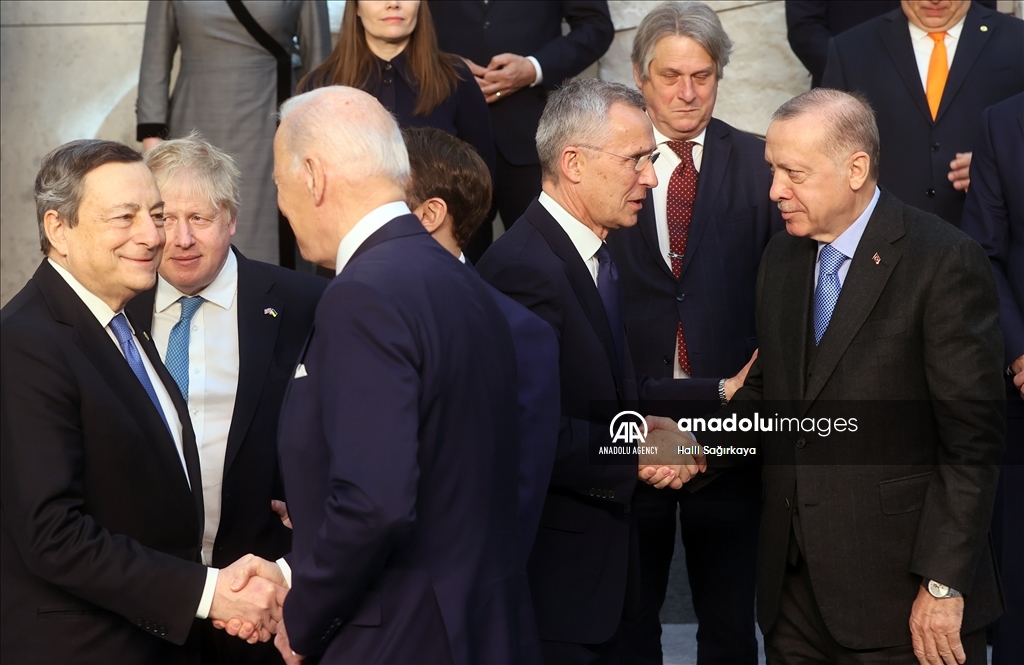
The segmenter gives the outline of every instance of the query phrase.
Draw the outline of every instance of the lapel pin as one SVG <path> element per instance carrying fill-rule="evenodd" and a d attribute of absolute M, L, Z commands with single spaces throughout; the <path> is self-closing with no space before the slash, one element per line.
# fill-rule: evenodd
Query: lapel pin
<path fill-rule="evenodd" d="M 148 342 L 150 339 L 148 333 L 145 331 L 143 331 L 143 336 Z"/>
<path fill-rule="evenodd" d="M 880 264 L 881 259 L 878 253 L 875 253 L 872 258 L 872 259 L 876 265 Z"/>
<path fill-rule="evenodd" d="M 278 316 L 278 312 L 273 308 L 269 307 L 265 309 L 263 313 L 266 315 L 270 315 L 270 316 L 275 318 Z"/>
<path fill-rule="evenodd" d="M 980 26 L 980 31 L 983 32 L 987 32 L 988 30 L 988 26 L 984 25 Z"/>

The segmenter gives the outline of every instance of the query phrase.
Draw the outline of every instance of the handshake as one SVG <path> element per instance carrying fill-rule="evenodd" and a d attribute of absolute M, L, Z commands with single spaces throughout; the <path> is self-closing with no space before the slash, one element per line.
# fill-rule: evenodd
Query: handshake
<path fill-rule="evenodd" d="M 272 635 L 276 635 L 275 643 L 289 665 L 300 663 L 303 658 L 291 651 L 284 628 L 282 607 L 288 591 L 288 584 L 280 567 L 275 563 L 250 554 L 241 558 L 226 568 L 219 570 L 214 595 L 209 614 L 214 626 L 242 639 L 251 644 L 269 641 Z"/>
<path fill-rule="evenodd" d="M 696 449 L 696 441 L 688 432 L 680 431 L 675 421 L 668 418 L 647 415 L 648 434 L 644 446 L 656 452 L 639 455 L 638 479 L 659 489 L 667 488 L 678 489 L 707 469 L 705 455 L 696 451 L 692 454 L 677 454 L 677 447 Z"/>

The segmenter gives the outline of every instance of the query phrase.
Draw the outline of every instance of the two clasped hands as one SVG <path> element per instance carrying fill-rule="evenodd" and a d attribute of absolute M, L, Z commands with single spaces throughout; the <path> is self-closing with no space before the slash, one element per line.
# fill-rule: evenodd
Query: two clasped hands
<path fill-rule="evenodd" d="M 677 454 L 677 447 L 695 448 L 697 444 L 696 440 L 687 432 L 679 430 L 676 422 L 669 418 L 654 416 L 646 416 L 648 432 L 645 441 L 645 447 L 657 451 L 639 455 L 638 479 L 659 489 L 667 488 L 678 489 L 702 472 L 706 471 L 707 466 L 705 457 L 702 453 L 686 454 Z"/>

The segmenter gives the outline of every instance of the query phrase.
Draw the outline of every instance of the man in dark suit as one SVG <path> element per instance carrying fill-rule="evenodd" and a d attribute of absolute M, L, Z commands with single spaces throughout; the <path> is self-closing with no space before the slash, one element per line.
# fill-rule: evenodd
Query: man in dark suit
<path fill-rule="evenodd" d="M 549 324 L 509 297 L 488 285 L 511 330 L 516 353 L 520 446 L 519 481 L 519 525 L 523 562 L 529 556 L 537 531 L 555 456 L 559 422 L 558 344 Z M 434 239 L 475 272 L 461 249 L 484 220 L 491 205 L 491 179 L 486 164 L 469 144 L 443 131 L 433 128 L 415 128 L 402 130 L 410 162 L 411 178 L 407 193 L 407 203 Z"/>
<path fill-rule="evenodd" d="M 638 477 L 657 486 L 680 485 L 698 472 L 695 462 L 654 469 L 645 455 L 625 454 L 618 464 L 605 464 L 593 453 L 613 440 L 608 426 L 623 411 L 635 409 L 641 394 L 625 337 L 617 271 L 604 239 L 612 229 L 634 225 L 648 189 L 658 183 L 651 162 L 656 148 L 642 95 L 624 86 L 595 79 L 573 80 L 552 95 L 539 124 L 537 145 L 544 173 L 544 191 L 512 229 L 495 242 L 478 265 L 483 278 L 551 324 L 559 340 L 562 418 L 553 473 L 528 569 L 544 657 L 547 663 L 621 663 L 626 649 L 621 626 L 635 614 L 639 572 L 635 526 L 629 509 Z M 665 433 L 674 435 L 660 442 L 666 449 L 687 442 L 679 433 L 655 432 L 645 443 L 654 446 Z"/>
<path fill-rule="evenodd" d="M 770 237 L 782 228 L 782 219 L 769 198 L 771 173 L 764 161 L 764 141 L 712 117 L 719 83 L 733 46 L 716 13 L 705 4 L 666 2 L 650 11 L 637 27 L 632 54 L 635 82 L 644 95 L 660 156 L 654 167 L 659 179 L 639 213 L 637 225 L 608 234 L 623 288 L 627 332 L 636 373 L 658 379 L 680 379 L 688 400 L 661 410 L 674 417 L 715 412 L 742 384 L 748 362 L 757 347 L 754 300 L 757 266 Z M 665 598 L 674 546 L 677 509 L 694 607 L 698 620 L 698 662 L 756 663 L 758 651 L 754 617 L 755 555 L 760 506 L 760 483 L 756 467 L 730 469 L 701 491 L 661 491 L 639 484 L 632 503 L 639 529 L 641 571 L 641 611 L 627 629 L 632 663 L 662 663 L 660 611 Z"/>
<path fill-rule="evenodd" d="M 497 166 L 492 214 L 466 246 L 466 255 L 475 263 L 491 243 L 494 211 L 499 212 L 506 228 L 510 227 L 523 213 L 541 189 L 541 169 L 535 146 L 535 133 L 549 93 L 566 79 L 575 76 L 598 60 L 611 45 L 615 32 L 605 0 L 548 0 L 531 2 L 459 0 L 430 3 L 440 48 L 465 58 L 490 106 L 496 146 Z M 563 20 L 571 27 L 567 36 L 562 33 Z"/>
<path fill-rule="evenodd" d="M 993 640 L 993 663 L 997 665 L 1024 662 L 1024 633 L 1018 629 L 1024 622 L 1024 449 L 1024 292 L 1024 172 L 1024 96 L 1023 92 L 984 111 L 971 165 L 971 185 L 965 205 L 962 229 L 981 244 L 988 255 L 999 292 L 1000 324 L 1003 334 L 1007 416 L 1007 451 L 1003 461 L 993 526 L 993 538 L 1006 594 L 1007 612 L 996 625 Z"/>
<path fill-rule="evenodd" d="M 892 11 L 837 36 L 829 47 L 828 64 L 821 83 L 824 87 L 864 93 L 875 111 L 885 160 L 880 167 L 880 183 L 906 204 L 934 214 L 959 227 L 969 179 L 970 152 L 976 140 L 981 113 L 985 108 L 1024 90 L 1024 66 L 1020 46 L 1024 41 L 1024 22 L 967 0 L 938 2 L 933 0 L 903 0 L 902 11 Z"/>
<path fill-rule="evenodd" d="M 156 286 L 133 299 L 127 308 L 140 329 L 150 334 L 188 405 L 198 447 L 203 483 L 205 519 L 202 558 L 206 565 L 224 566 L 249 551 L 274 561 L 290 550 L 290 531 L 271 508 L 271 501 L 284 502 L 277 455 L 277 423 L 284 391 L 313 320 L 316 305 L 327 282 L 321 278 L 245 258 L 230 246 L 237 222 L 239 173 L 231 157 L 197 136 L 162 142 L 144 156 L 155 177 L 163 199 L 166 242 Z M 273 644 L 248 645 L 205 623 L 203 635 L 204 662 L 281 662 Z"/>
<path fill-rule="evenodd" d="M 267 563 L 249 556 L 219 572 L 200 563 L 204 515 L 200 462 L 186 406 L 148 335 L 133 326 L 122 310 L 131 297 L 153 287 L 164 241 L 161 197 L 152 175 L 135 150 L 109 141 L 84 140 L 66 144 L 45 157 L 35 184 L 41 248 L 46 257 L 29 284 L 2 309 L 2 400 L 2 446 L 0 450 L 2 621 L 0 653 L 6 663 L 198 662 L 196 618 L 245 619 L 257 629 L 250 639 L 268 639 L 280 616 L 277 587 L 266 580 L 254 579 L 239 593 L 230 589 L 233 574 L 243 566 L 250 573 L 270 574 Z"/>
<path fill-rule="evenodd" d="M 277 643 L 283 654 L 321 655 L 324 662 L 392 663 L 397 662 L 512 663 L 520 661 L 520 625 L 527 584 L 518 548 L 517 495 L 518 442 L 514 352 L 507 324 L 484 284 L 432 239 L 404 202 L 409 169 L 407 154 L 395 121 L 373 97 L 352 88 L 327 87 L 296 97 L 284 105 L 275 145 L 275 172 L 281 209 L 292 224 L 303 257 L 337 272 L 317 308 L 314 327 L 286 393 L 279 431 L 282 470 L 293 528 L 293 550 L 286 558 L 293 578 Z"/>
<path fill-rule="evenodd" d="M 1002 349 L 995 285 L 982 248 L 958 230 L 876 188 L 879 138 L 869 105 L 845 93 L 821 88 L 792 99 L 777 110 L 768 131 L 765 156 L 774 173 L 772 196 L 782 211 L 788 233 L 775 235 L 766 250 L 758 279 L 757 314 L 760 354 L 726 412 L 773 421 L 760 446 L 765 487 L 758 557 L 758 616 L 770 662 L 914 662 L 986 662 L 985 626 L 1001 613 L 1001 599 L 988 532 L 1004 438 L 1000 370 Z M 698 432 L 701 444 L 712 445 L 753 435 Z"/>

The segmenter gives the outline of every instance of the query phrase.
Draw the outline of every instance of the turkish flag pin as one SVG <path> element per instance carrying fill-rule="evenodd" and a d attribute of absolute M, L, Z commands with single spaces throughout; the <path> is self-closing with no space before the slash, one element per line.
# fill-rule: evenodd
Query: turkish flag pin
<path fill-rule="evenodd" d="M 876 265 L 880 264 L 881 259 L 878 253 L 875 253 L 872 258 L 874 262 Z"/>

